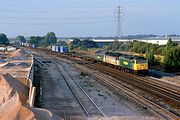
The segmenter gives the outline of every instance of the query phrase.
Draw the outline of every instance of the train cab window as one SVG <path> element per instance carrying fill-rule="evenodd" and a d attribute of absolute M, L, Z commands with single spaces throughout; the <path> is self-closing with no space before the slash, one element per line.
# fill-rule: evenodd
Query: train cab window
<path fill-rule="evenodd" d="M 136 62 L 138 64 L 143 63 L 147 63 L 147 60 L 144 58 L 140 58 L 142 59 L 137 59 Z"/>

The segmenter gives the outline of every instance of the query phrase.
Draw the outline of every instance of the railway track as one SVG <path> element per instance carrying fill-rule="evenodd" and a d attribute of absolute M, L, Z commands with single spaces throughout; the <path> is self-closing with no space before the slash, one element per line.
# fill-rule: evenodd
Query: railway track
<path fill-rule="evenodd" d="M 175 120 L 179 119 L 179 116 L 169 111 L 153 102 L 142 96 L 134 92 L 126 86 L 122 85 L 120 81 L 116 79 L 107 78 L 107 77 L 108 76 L 104 77 L 101 75 L 96 75 L 95 77 L 99 78 L 103 81 L 100 82 L 105 82 L 105 86 L 106 85 L 109 87 L 113 88 L 113 90 L 120 94 L 122 94 L 128 98 L 129 99 L 142 106 L 149 111 L 157 116 L 162 119 L 171 119 Z M 91 64 L 83 64 L 86 66 L 92 69 L 98 70 L 102 72 L 102 71 L 106 71 L 103 73 L 107 74 L 107 73 L 112 76 L 112 72 L 115 72 L 113 77 L 117 78 L 117 72 L 115 71 L 111 68 L 111 70 L 108 66 L 107 69 L 104 69 L 104 66 L 98 67 L 97 65 Z M 123 76 L 123 77 L 118 75 L 118 79 L 123 79 L 127 81 L 127 80 L 127 76 Z M 165 97 L 168 97 L 170 99 L 174 99 L 167 96 Z M 76 59 L 75 62 L 77 61 Z M 155 88 L 150 88 L 153 89 Z M 162 94 L 161 92 L 160 94 Z M 142 84 L 141 85 L 142 87 Z"/>
<path fill-rule="evenodd" d="M 53 53 L 57 58 L 60 57 L 62 57 L 69 60 L 74 61 L 74 62 L 83 64 L 92 69 L 94 69 L 98 70 L 103 73 L 107 74 L 114 77 L 118 79 L 118 80 L 109 80 L 102 78 L 102 76 L 98 76 L 96 77 L 101 77 L 101 79 L 105 81 L 107 85 L 112 87 L 115 91 L 119 93 L 120 91 L 120 86 L 124 89 L 129 89 L 129 93 L 130 91 L 132 92 L 133 90 L 126 87 L 122 85 L 121 84 L 119 80 L 120 80 L 121 80 L 124 82 L 146 91 L 150 92 L 158 97 L 171 102 L 178 108 L 179 108 L 180 99 L 179 88 L 175 86 L 169 86 L 163 83 L 161 83 L 149 78 L 136 76 L 126 73 L 123 72 L 106 66 L 97 64 L 93 64 L 85 62 L 82 60 L 73 58 L 69 56 L 60 54 Z M 179 115 L 173 113 L 156 104 L 149 100 L 145 98 L 143 98 L 146 102 L 149 101 L 149 103 L 152 107 L 153 106 L 157 108 L 148 107 L 150 106 L 145 106 L 143 102 L 140 102 L 136 100 L 133 98 L 129 98 L 141 105 L 153 112 L 158 116 L 160 116 L 164 119 L 179 119 Z M 140 98 L 142 97 L 135 93 L 130 94 L 132 95 L 127 95 L 126 93 L 126 96 L 130 96 L 134 95 L 134 94 Z"/>
<path fill-rule="evenodd" d="M 72 92 L 78 101 L 83 110 L 87 116 L 89 120 L 93 120 L 97 119 L 108 120 L 108 116 L 107 118 L 104 112 L 103 114 L 103 112 L 88 95 L 83 89 L 77 81 L 75 80 L 74 79 L 68 72 L 61 64 L 60 62 L 56 60 L 57 61 L 52 61 L 55 65 L 57 68 L 59 72 L 62 76 L 63 78 L 66 82 Z"/>
<path fill-rule="evenodd" d="M 121 83 L 120 81 L 111 77 L 109 77 L 103 74 L 98 73 L 100 72 L 96 72 L 92 75 L 94 76 L 100 80 L 102 84 L 103 84 L 109 87 L 115 91 L 117 93 L 121 95 L 123 95 L 130 100 L 142 106 L 149 111 L 155 115 L 162 119 L 169 119 L 167 120 L 171 119 L 175 120 L 179 119 L 179 116 L 178 116 L 171 112 L 158 105 L 144 97 L 138 94 L 132 90 L 128 88 L 122 84 Z M 97 66 L 93 66 L 94 68 Z M 92 69 L 92 66 L 91 67 Z M 96 69 L 97 71 L 97 68 Z"/>
<path fill-rule="evenodd" d="M 103 65 L 97 64 L 94 66 L 96 66 L 95 68 L 104 73 L 108 74 L 125 82 L 129 84 L 137 87 L 152 93 L 156 95 L 162 99 L 162 98 L 166 100 L 167 101 L 169 101 L 174 104 L 175 107 L 179 108 L 180 106 L 180 88 L 176 86 L 167 84 L 168 83 L 163 83 L 156 80 L 150 78 L 137 76 L 127 73 L 108 67 L 107 67 Z M 74 62 L 83 64 L 90 67 L 94 65 L 95 64 L 92 64 L 88 65 L 87 62 L 85 62 L 81 60 L 72 58 L 68 56 L 64 55 L 61 55 L 65 58 L 74 61 Z M 121 79 L 124 78 L 126 79 Z"/>
<path fill-rule="evenodd" d="M 104 83 L 113 89 L 113 90 L 119 94 L 126 96 L 126 98 L 127 98 L 132 101 L 142 106 L 149 111 L 158 117 L 162 119 L 169 119 L 167 120 L 171 119 L 175 120 L 179 118 L 178 116 L 177 116 L 165 109 L 152 102 L 136 93 L 129 89 L 125 87 L 116 81 L 114 80 L 116 79 L 111 78 L 106 76 L 105 78 L 104 75 L 96 74 L 95 76 L 101 80 L 103 80 L 100 82 L 106 82 Z"/>
<path fill-rule="evenodd" d="M 91 64 L 87 65 L 89 64 L 85 65 L 89 67 L 89 68 L 93 68 L 97 70 L 97 69 L 102 72 L 110 75 L 129 84 L 137 87 L 152 93 L 157 95 L 161 98 L 163 98 L 174 103 L 177 106 L 175 107 L 180 107 L 180 90 L 178 93 L 178 90 L 174 90 L 163 84 L 158 84 L 157 81 L 143 77 L 144 78 L 137 76 L 139 77 L 130 74 L 124 73 L 121 72 L 121 71 L 104 66 L 98 64 L 98 65 Z"/>

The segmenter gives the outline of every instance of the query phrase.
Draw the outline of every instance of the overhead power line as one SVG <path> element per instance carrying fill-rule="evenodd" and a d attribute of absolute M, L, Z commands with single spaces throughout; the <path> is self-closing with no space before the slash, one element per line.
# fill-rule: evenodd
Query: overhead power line
<path fill-rule="evenodd" d="M 110 18 L 113 16 L 101 16 L 95 17 L 92 16 L 88 17 L 0 17 L 0 19 L 28 19 L 33 20 L 34 19 L 38 20 L 39 19 L 41 20 L 44 19 L 42 20 L 46 19 L 50 20 L 55 19 L 90 19 L 103 18 Z"/>
<path fill-rule="evenodd" d="M 74 12 L 72 8 L 72 11 L 50 11 L 44 10 L 40 11 L 36 10 L 12 10 L 4 9 L 0 9 L 0 12 L 9 12 L 13 13 L 11 12 L 16 13 L 34 13 L 32 14 L 37 13 L 42 13 L 47 14 L 52 13 L 56 13 L 60 14 L 58 13 L 65 14 L 69 14 L 73 13 L 71 14 L 80 13 L 86 13 L 84 14 L 89 13 L 111 13 L 114 11 L 112 10 L 95 10 L 97 9 L 91 10 L 74 10 Z"/>
<path fill-rule="evenodd" d="M 105 22 L 78 22 L 74 23 L 76 22 L 72 23 L 20 23 L 6 22 L 2 23 L 4 22 L 0 22 L 1 25 L 38 25 L 36 26 L 40 25 L 44 25 L 42 26 L 47 25 L 74 25 L 78 24 L 76 25 L 81 24 L 98 24 L 109 23 L 109 21 Z"/>

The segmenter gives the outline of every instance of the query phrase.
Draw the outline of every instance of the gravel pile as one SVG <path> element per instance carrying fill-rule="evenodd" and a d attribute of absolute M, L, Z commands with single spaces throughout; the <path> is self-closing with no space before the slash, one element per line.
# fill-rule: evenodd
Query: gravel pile
<path fill-rule="evenodd" d="M 8 68 L 16 66 L 16 64 L 12 63 L 8 63 L 3 66 L 4 67 Z"/>
<path fill-rule="evenodd" d="M 0 59 L 0 64 L 6 63 L 7 61 L 1 58 Z"/>
<path fill-rule="evenodd" d="M 22 105 L 23 104 L 27 101 L 28 97 L 28 88 L 27 88 L 20 82 L 15 79 L 10 75 L 8 74 L 4 74 L 6 75 L 0 75 L 0 110 L 0 119 L 3 120 L 15 120 L 17 119 L 22 120 L 28 118 L 31 120 L 35 118 L 35 117 L 32 111 Z"/>
<path fill-rule="evenodd" d="M 15 51 L 10 53 L 7 60 L 27 60 L 28 59 L 28 55 L 27 52 L 22 49 L 19 49 Z"/>
<path fill-rule="evenodd" d="M 21 62 L 23 63 L 19 63 L 18 66 L 23 67 L 30 67 L 31 64 L 29 63 Z"/>
<path fill-rule="evenodd" d="M 19 81 L 15 79 L 9 74 L 0 74 L 0 120 L 36 120 L 34 119 L 43 120 L 59 120 L 60 118 L 49 111 L 47 110 L 35 108 L 28 107 L 27 103 L 26 103 L 28 99 L 28 88 Z"/>

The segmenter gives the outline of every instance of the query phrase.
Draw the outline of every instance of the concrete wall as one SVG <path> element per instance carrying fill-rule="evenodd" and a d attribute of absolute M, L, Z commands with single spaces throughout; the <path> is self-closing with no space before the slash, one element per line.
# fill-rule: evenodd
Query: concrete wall
<path fill-rule="evenodd" d="M 30 102 L 29 103 L 32 108 L 34 105 L 35 98 L 36 92 L 36 87 L 33 86 L 34 76 L 34 58 L 32 54 L 31 53 L 32 58 L 31 59 L 31 63 L 30 70 L 27 76 L 28 82 L 27 84 L 29 88 L 29 97 L 30 101 L 29 99 Z"/>

